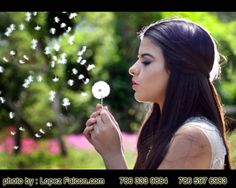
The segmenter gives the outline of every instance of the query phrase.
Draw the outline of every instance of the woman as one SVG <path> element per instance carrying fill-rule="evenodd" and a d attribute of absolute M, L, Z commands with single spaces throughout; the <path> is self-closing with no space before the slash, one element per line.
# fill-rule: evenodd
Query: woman
<path fill-rule="evenodd" d="M 141 40 L 138 55 L 138 60 L 129 68 L 129 73 L 132 77 L 132 87 L 135 92 L 135 100 L 142 102 L 151 102 L 152 106 L 147 114 L 141 129 L 137 145 L 138 154 L 134 169 L 230 169 L 229 152 L 226 140 L 225 124 L 223 110 L 218 95 L 212 82 L 220 73 L 219 56 L 214 40 L 206 30 L 194 23 L 184 19 L 166 19 L 152 24 L 144 28 L 139 34 Z M 101 155 L 108 169 L 126 169 L 127 167 L 122 148 L 122 139 L 118 125 L 113 116 L 107 109 L 98 104 L 97 111 L 92 114 L 86 123 L 84 134 L 89 141 Z"/>

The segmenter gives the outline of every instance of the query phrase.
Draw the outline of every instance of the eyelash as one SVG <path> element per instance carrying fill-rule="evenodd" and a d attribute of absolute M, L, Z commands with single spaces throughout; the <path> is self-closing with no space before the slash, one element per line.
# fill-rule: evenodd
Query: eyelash
<path fill-rule="evenodd" d="M 149 65 L 151 62 L 149 61 L 144 61 L 141 63 L 145 66 Z"/>

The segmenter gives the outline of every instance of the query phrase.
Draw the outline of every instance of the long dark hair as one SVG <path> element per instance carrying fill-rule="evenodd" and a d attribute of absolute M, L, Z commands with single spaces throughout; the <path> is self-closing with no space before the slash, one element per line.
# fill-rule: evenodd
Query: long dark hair
<path fill-rule="evenodd" d="M 223 138 L 226 147 L 227 153 L 225 160 L 225 169 L 230 169 L 229 150 L 226 141 L 226 135 L 224 115 L 220 99 L 212 82 L 213 78 L 220 73 L 219 58 L 220 57 L 214 40 L 208 32 L 200 26 L 190 21 L 183 19 L 166 19 L 152 24 L 146 27 L 139 32 L 140 38 L 147 37 L 160 47 L 163 51 L 166 69 L 169 70 L 170 74 L 164 103 L 161 112 L 159 105 L 154 103 L 151 108 L 145 119 L 140 132 L 137 146 L 138 152 L 138 156 L 134 168 L 137 169 L 157 169 L 163 160 L 168 150 L 170 142 L 177 130 L 187 119 L 193 116 L 203 116 L 212 122 L 219 130 Z"/>

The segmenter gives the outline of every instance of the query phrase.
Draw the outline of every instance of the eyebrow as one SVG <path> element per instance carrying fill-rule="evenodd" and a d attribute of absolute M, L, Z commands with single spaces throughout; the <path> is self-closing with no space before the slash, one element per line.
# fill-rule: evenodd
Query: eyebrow
<path fill-rule="evenodd" d="M 140 55 L 138 55 L 139 58 L 139 56 L 143 57 L 148 56 L 154 59 L 154 56 L 148 53 L 144 53 Z"/>

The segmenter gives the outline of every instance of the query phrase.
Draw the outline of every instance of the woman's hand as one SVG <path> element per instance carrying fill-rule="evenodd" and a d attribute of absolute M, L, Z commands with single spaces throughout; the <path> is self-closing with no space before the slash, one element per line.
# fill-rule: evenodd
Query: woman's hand
<path fill-rule="evenodd" d="M 115 163 L 119 164 L 119 160 L 120 161 L 123 168 L 127 168 L 123 158 L 123 154 L 124 150 L 123 151 L 121 132 L 119 128 L 118 124 L 111 113 L 109 112 L 107 108 L 99 104 L 96 106 L 97 110 L 97 111 L 91 114 L 90 118 L 88 119 L 86 123 L 86 127 L 84 131 L 85 136 L 88 140 L 94 147 L 99 154 L 101 155 L 105 162 L 107 166 L 114 167 L 114 163 Z M 120 168 L 122 166 L 120 166 L 116 168 Z"/>

